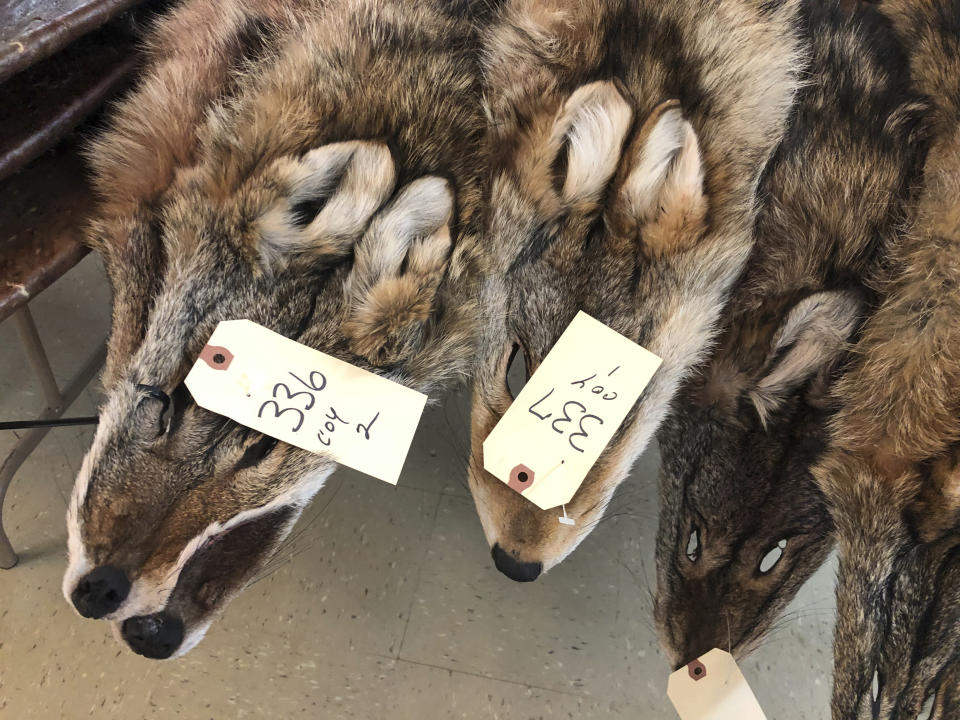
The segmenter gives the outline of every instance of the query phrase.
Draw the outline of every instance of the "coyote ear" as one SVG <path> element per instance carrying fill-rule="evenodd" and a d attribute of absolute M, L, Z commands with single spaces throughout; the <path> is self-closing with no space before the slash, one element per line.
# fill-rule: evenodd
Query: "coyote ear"
<path fill-rule="evenodd" d="M 707 205 L 703 187 L 703 170 L 697 135 L 692 126 L 684 117 L 677 101 L 671 99 L 655 108 L 638 133 L 630 152 L 631 167 L 620 188 L 617 206 L 620 214 L 630 226 L 643 229 L 643 242 L 648 249 L 655 252 L 674 249 L 698 235 L 706 216 Z"/>
<path fill-rule="evenodd" d="M 268 266 L 297 255 L 341 257 L 349 253 L 355 241 L 362 233 L 371 217 L 391 193 L 395 182 L 395 168 L 390 152 L 385 143 L 352 141 L 326 145 L 308 152 L 301 157 L 285 157 L 276 161 L 271 169 L 287 193 L 258 219 L 261 255 Z"/>
<path fill-rule="evenodd" d="M 847 341 L 857 327 L 862 307 L 861 299 L 854 293 L 846 291 L 825 291 L 809 296 L 797 304 L 790 312 L 775 336 L 769 356 L 767 373 L 749 394 L 762 422 L 766 422 L 770 414 L 775 411 L 791 391 L 803 384 L 817 372 L 826 368 L 847 349 Z"/>
<path fill-rule="evenodd" d="M 560 191 L 562 201 L 569 204 L 594 203 L 600 199 L 619 163 L 624 140 L 632 120 L 632 108 L 613 84 L 607 80 L 581 86 L 564 102 L 555 119 L 549 145 L 558 149 L 556 164 L 563 166 L 564 158 L 566 170 Z"/>
<path fill-rule="evenodd" d="M 351 307 L 349 317 L 344 326 L 352 351 L 376 365 L 396 363 L 408 357 L 420 343 L 434 304 L 434 298 L 444 273 L 451 246 L 450 220 L 453 214 L 453 194 L 448 182 L 441 178 L 429 176 L 413 181 L 401 190 L 395 200 L 375 218 L 356 248 L 354 267 L 347 283 L 347 292 Z"/>

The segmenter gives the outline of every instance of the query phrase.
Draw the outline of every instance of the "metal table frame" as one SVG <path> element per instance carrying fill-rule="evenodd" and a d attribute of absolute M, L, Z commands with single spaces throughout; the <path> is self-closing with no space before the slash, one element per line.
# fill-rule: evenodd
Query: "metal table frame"
<path fill-rule="evenodd" d="M 94 377 L 104 361 L 106 353 L 106 342 L 101 343 L 62 391 L 54 376 L 45 350 L 28 306 L 24 304 L 15 310 L 12 316 L 16 324 L 20 339 L 28 360 L 43 391 L 46 407 L 38 417 L 39 421 L 59 418 Z M 16 473 L 51 428 L 47 427 L 38 427 L 26 431 L 0 466 L 0 569 L 10 569 L 17 564 L 18 558 L 3 527 L 3 507 L 6 493 Z"/>

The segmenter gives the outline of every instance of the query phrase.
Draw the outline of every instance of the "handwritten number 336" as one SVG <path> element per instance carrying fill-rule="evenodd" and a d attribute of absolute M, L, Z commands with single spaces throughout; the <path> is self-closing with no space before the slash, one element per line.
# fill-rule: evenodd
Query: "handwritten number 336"
<path fill-rule="evenodd" d="M 261 418 L 266 406 L 273 405 L 273 418 L 278 418 L 285 413 L 292 412 L 297 414 L 298 420 L 291 431 L 296 433 L 302 426 L 305 418 L 304 411 L 309 410 L 315 405 L 315 398 L 313 394 L 307 390 L 294 392 L 284 383 L 277 383 L 273 388 L 272 397 L 277 398 L 278 389 L 283 388 L 287 398 L 281 398 L 289 401 L 300 395 L 308 395 L 308 402 L 303 409 L 292 407 L 281 408 L 275 399 L 266 401 L 259 408 L 257 417 Z M 326 377 L 321 373 L 313 370 L 309 376 L 309 383 L 291 372 L 290 375 L 310 390 L 322 391 L 326 384 Z"/>

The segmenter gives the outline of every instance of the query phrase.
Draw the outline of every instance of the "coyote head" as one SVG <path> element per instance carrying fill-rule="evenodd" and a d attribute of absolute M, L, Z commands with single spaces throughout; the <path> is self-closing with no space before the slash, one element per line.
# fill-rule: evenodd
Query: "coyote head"
<path fill-rule="evenodd" d="M 660 518 L 656 549 L 658 578 L 654 613 L 661 642 L 673 666 L 677 668 L 715 647 L 727 648 L 740 659 L 756 647 L 806 579 L 823 563 L 833 545 L 833 527 L 827 505 L 810 471 L 825 446 L 829 413 L 827 393 L 839 358 L 845 354 L 847 337 L 857 328 L 861 307 L 858 297 L 844 290 L 811 294 L 784 311 L 785 299 L 761 311 L 731 317 L 718 353 L 680 391 L 671 414 L 658 433 L 662 461 L 660 475 Z"/>
<path fill-rule="evenodd" d="M 488 88 L 493 152 L 487 241 L 497 262 L 486 276 L 481 296 L 485 312 L 474 388 L 470 487 L 497 567 L 514 580 L 532 580 L 565 558 L 597 524 L 614 492 L 658 426 L 683 375 L 703 356 L 728 290 L 749 253 L 754 192 L 761 168 L 781 133 L 795 85 L 794 69 L 781 60 L 795 55 L 790 2 L 748 26 L 738 24 L 753 13 L 745 4 L 729 15 L 714 18 L 701 3 L 559 3 L 514 2 L 488 43 Z M 482 443 L 513 400 L 505 380 L 510 357 L 520 358 L 532 374 L 580 309 L 664 359 L 660 368 L 566 508 L 575 525 L 558 524 L 559 511 L 541 511 L 483 469 Z M 769 65 L 727 55 L 724 33 L 714 21 L 768 58 Z M 685 22 L 685 45 L 670 31 Z M 711 123 L 719 115 L 731 120 L 725 128 Z M 695 85 L 711 99 L 690 95 Z"/>
<path fill-rule="evenodd" d="M 448 305 L 446 283 L 468 284 L 454 269 L 462 258 L 451 246 L 455 191 L 448 180 L 424 175 L 398 188 L 391 151 L 381 142 L 352 141 L 325 145 L 305 153 L 281 157 L 250 175 L 237 190 L 213 203 L 199 180 L 187 182 L 170 195 L 161 215 L 166 268 L 140 344 L 108 391 L 98 431 L 77 478 L 68 513 L 69 565 L 63 583 L 64 594 L 83 616 L 112 620 L 129 646 L 146 657 L 163 658 L 184 653 L 199 641 L 216 614 L 256 574 L 335 466 L 333 459 L 278 442 L 195 405 L 182 382 L 218 321 L 245 317 L 300 342 L 429 393 L 463 368 L 471 340 L 465 318 L 472 300 Z"/>
<path fill-rule="evenodd" d="M 192 0 L 161 19 L 150 42 L 151 61 L 136 90 L 115 111 L 109 129 L 90 152 L 103 202 L 89 238 L 102 253 L 115 295 L 100 428 L 78 475 L 68 513 L 69 562 L 63 592 L 83 616 L 108 619 L 129 647 L 148 657 L 163 658 L 187 652 L 227 603 L 257 574 L 334 466 L 333 458 L 287 445 L 196 406 L 182 382 L 214 328 L 223 319 L 248 319 L 334 357 L 433 395 L 469 373 L 478 310 L 480 159 L 484 128 L 480 98 L 476 32 L 460 3 L 362 1 L 322 5 L 294 0 L 224 3 Z"/>
<path fill-rule="evenodd" d="M 917 134 L 926 107 L 908 82 L 904 51 L 872 8 L 828 2 L 806 4 L 802 12 L 810 54 L 810 73 L 798 96 L 788 133 L 763 175 L 753 254 L 727 308 L 718 350 L 681 392 L 661 431 L 660 522 L 657 546 L 658 584 L 654 611 L 662 644 L 675 667 L 715 647 L 728 648 L 740 658 L 757 646 L 805 580 L 822 564 L 833 543 L 831 516 L 811 471 L 828 443 L 828 421 L 842 403 L 829 395 L 850 356 L 848 344 L 876 297 L 869 287 L 885 250 L 900 242 L 906 210 L 924 147 Z"/>

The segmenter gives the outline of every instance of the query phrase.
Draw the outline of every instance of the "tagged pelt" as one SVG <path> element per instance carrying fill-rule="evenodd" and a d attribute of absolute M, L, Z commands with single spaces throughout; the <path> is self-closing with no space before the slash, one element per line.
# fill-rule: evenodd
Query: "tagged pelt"
<path fill-rule="evenodd" d="M 215 0 L 196 0 L 182 4 L 157 22 L 145 41 L 145 68 L 133 91 L 110 115 L 108 128 L 90 146 L 86 155 L 93 170 L 92 179 L 100 201 L 87 237 L 90 245 L 102 255 L 113 291 L 113 320 L 106 365 L 102 380 L 105 389 L 113 386 L 143 335 L 148 312 L 158 291 L 165 264 L 158 207 L 179 168 L 190 166 L 195 161 L 198 143 L 197 129 L 211 105 L 237 89 L 244 65 L 256 61 L 282 33 L 303 20 L 304 12 L 313 4 L 308 0 L 237 0 L 226 3 Z"/>
<path fill-rule="evenodd" d="M 679 382 L 709 347 L 717 316 L 750 251 L 756 189 L 761 171 L 783 133 L 805 59 L 796 36 L 797 2 L 613 0 L 513 0 L 485 39 L 485 84 L 491 127 L 491 210 L 486 232 L 493 261 L 483 289 L 484 316 L 472 412 L 471 490 L 497 566 L 512 578 L 529 580 L 561 561 L 597 525 L 614 491 L 663 418 Z M 482 443 L 512 400 L 505 381 L 508 360 L 516 354 L 533 373 L 579 309 L 664 358 L 661 367 L 566 509 L 575 525 L 558 524 L 559 511 L 541 510 L 483 470 Z"/>
<path fill-rule="evenodd" d="M 802 14 L 811 56 L 810 73 L 799 95 L 788 133 L 767 168 L 759 191 L 761 203 L 752 255 L 725 311 L 717 351 L 683 387 L 658 434 L 661 462 L 655 617 L 660 639 L 673 666 L 679 667 L 715 647 L 728 648 L 739 659 L 758 646 L 805 580 L 823 563 L 833 544 L 831 516 L 810 471 L 825 447 L 827 421 L 833 409 L 827 392 L 848 356 L 849 343 L 877 300 L 872 288 L 889 249 L 897 244 L 922 159 L 925 105 L 909 84 L 908 59 L 884 19 L 869 7 L 849 8 L 839 2 L 806 2 Z"/>
<path fill-rule="evenodd" d="M 910 49 L 912 82 L 930 98 L 932 142 L 923 171 L 923 182 L 901 243 L 891 249 L 886 276 L 879 287 L 885 299 L 866 324 L 855 350 L 855 360 L 833 392 L 840 409 L 830 425 L 830 451 L 813 471 L 829 502 L 836 523 L 840 563 L 838 579 L 833 714 L 835 720 L 858 718 L 915 718 L 931 706 L 940 710 L 930 718 L 956 718 L 960 643 L 960 468 L 957 460 L 960 437 L 960 181 L 960 3 L 955 0 L 885 0 L 877 5 Z"/>
<path fill-rule="evenodd" d="M 108 618 L 132 648 L 153 658 L 181 654 L 196 644 L 219 611 L 255 576 L 335 466 L 332 458 L 286 445 L 197 407 L 181 382 L 219 321 L 243 317 L 372 372 L 380 373 L 435 397 L 470 371 L 477 318 L 483 120 L 475 17 L 465 1 L 451 5 L 441 0 L 344 0 L 336 2 L 218 3 L 190 0 L 159 23 L 151 41 L 151 59 L 139 88 L 117 109 L 109 130 L 91 149 L 98 187 L 105 198 L 91 241 L 102 253 L 115 290 L 114 323 L 100 426 L 78 476 L 68 514 L 70 561 L 63 590 L 87 616 Z M 90 571 L 103 567 L 114 586 L 94 602 L 83 599 L 107 581 L 88 579 Z"/>

